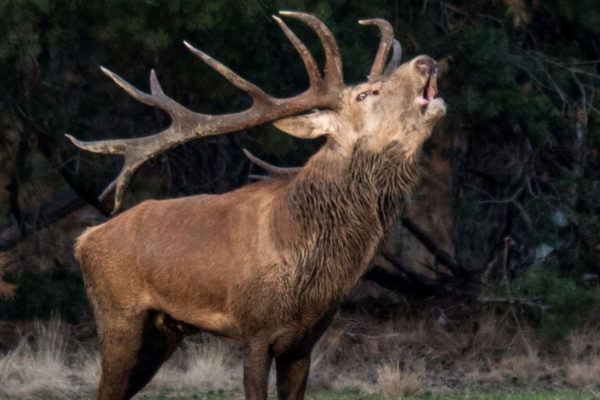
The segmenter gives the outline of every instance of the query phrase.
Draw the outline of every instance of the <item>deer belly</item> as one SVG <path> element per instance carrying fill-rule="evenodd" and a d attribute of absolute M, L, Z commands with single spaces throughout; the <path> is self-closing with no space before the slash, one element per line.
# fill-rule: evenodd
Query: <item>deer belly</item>
<path fill-rule="evenodd" d="M 202 284 L 174 285 L 167 282 L 163 285 L 153 281 L 154 285 L 146 282 L 150 300 L 148 302 L 149 308 L 162 312 L 177 321 L 191 326 L 202 331 L 206 331 L 218 335 L 237 338 L 240 330 L 236 321 L 232 314 L 228 311 L 226 291 L 218 290 L 219 285 Z M 193 279 L 186 279 L 193 283 Z"/>
<path fill-rule="evenodd" d="M 167 306 L 164 312 L 167 317 L 165 321 L 173 320 L 174 326 L 183 333 L 195 333 L 201 331 L 209 332 L 216 335 L 228 337 L 234 339 L 239 339 L 241 336 L 237 325 L 231 316 L 224 313 L 208 310 L 169 310 Z"/>

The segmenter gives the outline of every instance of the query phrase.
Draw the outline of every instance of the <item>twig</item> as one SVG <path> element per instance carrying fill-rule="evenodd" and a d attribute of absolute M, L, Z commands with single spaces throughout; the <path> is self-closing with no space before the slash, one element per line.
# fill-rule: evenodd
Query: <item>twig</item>
<path fill-rule="evenodd" d="M 514 242 L 511 237 L 505 237 L 505 242 L 503 262 L 503 276 L 508 299 L 509 298 L 513 298 L 509 283 L 507 271 L 508 257 L 508 253 Z M 529 342 L 523 333 L 524 331 L 522 324 L 514 308 L 514 303 L 509 301 L 509 308 L 514 320 L 517 327 L 518 333 L 521 338 L 529 356 L 534 355 L 534 352 Z"/>
<path fill-rule="evenodd" d="M 503 199 L 497 199 L 492 196 L 487 192 L 480 188 L 478 188 L 479 190 L 490 198 L 490 200 L 486 200 L 480 201 L 477 203 L 482 204 L 491 204 L 489 203 L 496 204 L 511 203 L 520 195 L 523 190 L 526 184 L 522 184 L 516 191 L 514 194 Z"/>
<path fill-rule="evenodd" d="M 482 296 L 476 300 L 482 303 L 498 303 L 519 304 L 539 309 L 543 312 L 547 312 L 551 309 L 548 305 L 528 299 L 518 298 L 520 297 L 508 297 L 486 296 Z"/>
<path fill-rule="evenodd" d="M 394 333 L 379 335 L 372 335 L 356 333 L 349 332 L 342 330 L 333 330 L 333 329 L 330 331 L 337 332 L 338 332 L 346 336 L 370 340 L 377 340 L 393 338 L 397 338 L 405 336 L 405 334 L 401 333 Z"/>
<path fill-rule="evenodd" d="M 410 219 L 405 216 L 401 218 L 402 224 L 408 231 L 412 233 L 415 238 L 420 241 L 428 251 L 434 255 L 436 262 L 439 262 L 447 267 L 456 276 L 465 276 L 467 271 L 460 263 L 437 245 L 427 234 L 424 230 L 423 230 Z"/>
<path fill-rule="evenodd" d="M 532 222 L 530 217 L 527 213 L 524 207 L 519 201 L 515 200 L 510 203 L 515 206 L 521 216 L 523 220 L 526 224 L 528 228 L 528 229 L 533 230 L 534 228 L 533 222 Z"/>

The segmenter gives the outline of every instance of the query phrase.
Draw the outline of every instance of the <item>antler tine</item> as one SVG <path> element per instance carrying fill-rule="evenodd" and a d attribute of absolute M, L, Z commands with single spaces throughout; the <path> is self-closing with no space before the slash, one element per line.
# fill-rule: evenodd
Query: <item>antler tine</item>
<path fill-rule="evenodd" d="M 386 20 L 377 18 L 379 19 L 358 20 L 360 25 L 373 25 L 379 27 L 381 34 L 381 38 L 379 48 L 368 77 L 369 82 L 377 80 L 383 73 L 388 54 L 393 42 L 393 26 Z"/>
<path fill-rule="evenodd" d="M 263 160 L 257 157 L 245 148 L 244 147 L 243 151 L 247 158 L 253 163 L 268 172 L 268 177 L 273 178 L 286 178 L 295 175 L 302 169 L 298 167 L 278 167 L 266 162 Z M 253 174 L 251 177 L 261 179 L 265 179 Z"/>
<path fill-rule="evenodd" d="M 145 158 L 137 158 L 132 160 L 134 161 L 127 160 L 115 182 L 115 192 L 114 207 L 112 213 L 113 215 L 120 209 L 124 191 L 131 179 L 140 167 L 146 160 Z M 101 201 L 105 200 L 112 191 L 113 182 L 101 195 L 99 200 Z"/>
<path fill-rule="evenodd" d="M 310 86 L 322 84 L 322 77 L 317 64 L 312 55 L 304 44 L 289 28 L 285 23 L 285 22 L 278 17 L 274 15 L 271 17 L 277 22 L 284 33 L 293 45 L 301 57 L 309 76 Z"/>
<path fill-rule="evenodd" d="M 310 87 L 304 93 L 288 98 L 277 98 L 270 96 L 257 86 L 241 77 L 216 60 L 185 42 L 186 47 L 236 86 L 252 97 L 254 103 L 249 109 L 236 113 L 221 115 L 207 115 L 191 111 L 166 95 L 163 91 L 153 69 L 150 74 L 150 93 L 143 92 L 133 86 L 118 75 L 104 68 L 103 72 L 135 99 L 143 103 L 163 110 L 168 113 L 172 120 L 171 126 L 161 132 L 145 137 L 84 142 L 66 135 L 76 146 L 84 150 L 106 154 L 119 154 L 124 156 L 124 165 L 118 176 L 103 192 L 100 197 L 101 201 L 105 200 L 114 190 L 115 194 L 113 214 L 119 210 L 124 190 L 135 173 L 144 162 L 169 149 L 183 143 L 197 138 L 237 131 L 318 108 L 336 108 L 339 101 L 339 94 L 344 88 L 340 53 L 332 34 L 321 21 L 311 15 L 293 12 L 282 12 L 283 15 L 298 19 L 311 27 L 320 38 L 326 53 L 325 77 L 323 78 L 314 59 L 306 47 L 286 25 L 277 16 L 275 19 L 301 56 L 309 75 Z"/>
<path fill-rule="evenodd" d="M 331 32 L 324 23 L 312 15 L 300 12 L 280 11 L 281 15 L 286 16 L 300 20 L 314 30 L 322 43 L 326 55 L 325 76 L 326 85 L 340 88 L 344 87 L 341 55 L 336 41 Z"/>
<path fill-rule="evenodd" d="M 255 102 L 271 103 L 271 97 L 267 95 L 264 91 L 257 86 L 241 77 L 230 69 L 221 63 L 200 50 L 194 47 L 186 41 L 183 41 L 184 45 L 194 54 L 219 73 L 235 86 L 249 94 Z"/>
<path fill-rule="evenodd" d="M 147 105 L 159 108 L 169 113 L 179 113 L 189 111 L 181 105 L 168 97 L 164 94 L 156 76 L 154 69 L 151 70 L 150 75 L 150 80 L 151 94 L 144 93 L 133 86 L 118 75 L 104 67 L 101 66 L 100 68 L 104 74 L 108 76 L 119 86 L 135 99 Z"/>
<path fill-rule="evenodd" d="M 392 57 L 386 68 L 384 72 L 384 76 L 386 76 L 392 73 L 395 68 L 397 68 L 401 61 L 402 53 L 402 48 L 400 42 L 394 38 L 393 43 L 393 52 Z"/>
<path fill-rule="evenodd" d="M 111 214 L 114 215 L 120 209 L 123 195 L 126 187 L 137 170 L 146 160 L 135 160 L 134 161 L 126 160 L 125 164 L 116 179 L 111 182 L 104 190 L 98 198 L 100 202 L 105 201 L 114 190 L 115 194 L 113 210 Z"/>
<path fill-rule="evenodd" d="M 107 140 L 93 141 L 87 142 L 78 140 L 68 133 L 64 135 L 77 147 L 84 150 L 96 153 L 111 154 L 125 154 L 126 150 L 126 145 L 123 141 L 119 139 L 115 140 Z"/>
<path fill-rule="evenodd" d="M 150 81 L 151 93 L 150 95 L 141 91 L 134 87 L 118 75 L 111 71 L 101 66 L 102 72 L 108 76 L 132 97 L 137 100 L 147 105 L 159 108 L 168 113 L 173 119 L 175 115 L 182 115 L 190 111 L 165 95 L 159 83 L 154 70 L 152 69 L 150 75 Z M 107 154 L 119 154 L 123 155 L 127 153 L 128 147 L 139 144 L 139 139 L 121 139 L 94 141 L 87 142 L 79 140 L 68 134 L 64 134 L 77 147 L 91 152 Z"/>

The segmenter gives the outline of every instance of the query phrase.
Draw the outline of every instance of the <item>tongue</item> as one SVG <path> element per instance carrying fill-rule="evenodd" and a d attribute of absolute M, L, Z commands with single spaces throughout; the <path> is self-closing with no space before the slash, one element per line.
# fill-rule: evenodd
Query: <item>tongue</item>
<path fill-rule="evenodd" d="M 433 100 L 435 96 L 437 91 L 436 90 L 432 85 L 429 85 L 427 89 L 427 94 L 426 92 L 427 98 L 427 100 L 431 101 L 432 100 Z"/>

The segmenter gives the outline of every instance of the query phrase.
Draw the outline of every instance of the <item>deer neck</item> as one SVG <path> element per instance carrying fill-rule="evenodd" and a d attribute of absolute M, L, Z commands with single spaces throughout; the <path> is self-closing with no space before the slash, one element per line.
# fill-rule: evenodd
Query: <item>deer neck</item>
<path fill-rule="evenodd" d="M 393 143 L 376 152 L 359 142 L 354 147 L 348 158 L 343 162 L 327 153 L 327 148 L 316 154 L 289 185 L 281 209 L 291 221 L 292 232 L 281 233 L 282 242 L 294 259 L 293 265 L 298 265 L 294 280 L 294 286 L 302 296 L 319 304 L 338 303 L 365 272 L 388 226 L 396 221 L 400 214 L 404 198 L 415 180 L 414 156 L 409 157 L 398 143 Z"/>

